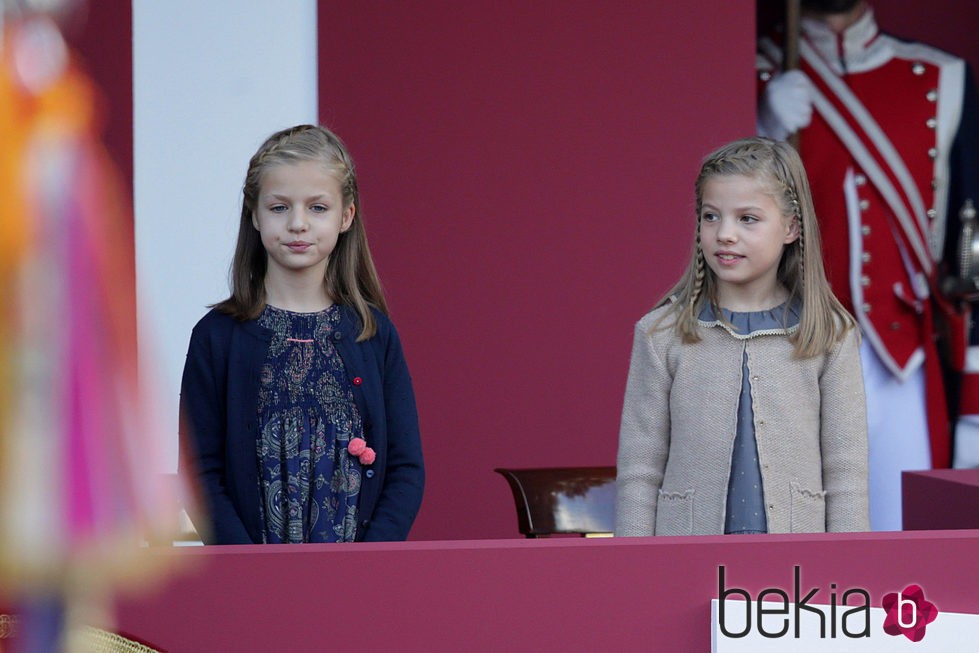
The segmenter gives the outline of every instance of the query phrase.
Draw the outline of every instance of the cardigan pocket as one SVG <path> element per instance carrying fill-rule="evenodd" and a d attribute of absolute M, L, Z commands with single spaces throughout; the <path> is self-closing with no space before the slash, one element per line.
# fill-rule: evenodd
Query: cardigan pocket
<path fill-rule="evenodd" d="M 790 490 L 790 532 L 795 533 L 826 532 L 825 516 L 825 491 L 815 491 L 802 488 L 796 483 L 791 483 Z"/>
<path fill-rule="evenodd" d="M 694 489 L 689 489 L 683 492 L 677 492 L 665 491 L 660 489 L 658 495 L 655 535 L 692 535 L 693 529 Z"/>

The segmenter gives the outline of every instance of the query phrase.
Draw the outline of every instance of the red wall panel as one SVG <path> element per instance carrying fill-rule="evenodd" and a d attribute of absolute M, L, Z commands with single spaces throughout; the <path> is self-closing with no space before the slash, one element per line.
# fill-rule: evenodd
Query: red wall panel
<path fill-rule="evenodd" d="M 509 491 L 494 466 L 614 465 L 618 426 L 634 323 L 681 273 L 692 243 L 693 184 L 700 158 L 716 145 L 753 132 L 754 2 L 613 3 L 547 1 L 538 3 L 452 2 L 319 4 L 320 117 L 345 139 L 358 163 L 365 220 L 393 315 L 404 341 L 417 391 L 429 482 L 413 539 L 507 537 L 518 534 Z"/>

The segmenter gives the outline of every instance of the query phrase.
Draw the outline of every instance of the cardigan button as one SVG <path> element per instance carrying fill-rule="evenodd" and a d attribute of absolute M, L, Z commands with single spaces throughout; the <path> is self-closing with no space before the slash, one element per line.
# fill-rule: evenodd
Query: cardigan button
<path fill-rule="evenodd" d="M 365 472 L 365 477 L 369 479 L 374 477 L 374 469 L 370 469 Z"/>
<path fill-rule="evenodd" d="M 362 378 L 358 376 L 359 377 L 355 377 L 352 379 L 352 383 L 356 386 L 358 386 L 362 384 Z"/>
<path fill-rule="evenodd" d="M 336 341 L 337 341 L 341 340 L 343 336 L 341 332 L 337 331 L 338 332 L 334 332 L 332 338 Z"/>

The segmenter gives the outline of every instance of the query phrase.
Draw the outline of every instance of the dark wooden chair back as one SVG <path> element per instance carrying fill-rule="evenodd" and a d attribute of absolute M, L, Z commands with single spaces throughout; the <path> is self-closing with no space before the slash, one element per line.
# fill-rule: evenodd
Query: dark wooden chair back
<path fill-rule="evenodd" d="M 506 479 L 512 491 L 517 512 L 519 532 L 529 538 L 545 537 L 556 534 L 608 535 L 614 531 L 616 467 L 565 467 L 516 469 L 498 468 L 494 470 Z"/>

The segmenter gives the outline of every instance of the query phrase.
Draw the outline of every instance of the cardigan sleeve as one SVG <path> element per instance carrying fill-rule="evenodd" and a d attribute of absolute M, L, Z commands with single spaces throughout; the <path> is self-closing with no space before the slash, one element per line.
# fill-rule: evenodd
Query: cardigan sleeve
<path fill-rule="evenodd" d="M 827 532 L 869 531 L 868 484 L 868 447 L 866 409 L 857 331 L 852 327 L 828 358 L 820 380 L 821 403 L 820 410 L 820 444 L 822 463 L 823 487 L 825 494 Z"/>
<path fill-rule="evenodd" d="M 672 378 L 648 331 L 649 320 L 643 319 L 636 326 L 621 422 L 617 464 L 615 535 L 620 536 L 654 536 L 658 494 L 662 484 L 670 441 L 669 395 Z"/>
<path fill-rule="evenodd" d="M 251 544 L 252 542 L 232 502 L 226 486 L 227 392 L 227 348 L 215 351 L 211 330 L 206 325 L 214 323 L 203 320 L 193 330 L 183 373 L 180 398 L 181 430 L 180 440 L 181 446 L 190 450 L 191 456 L 181 456 L 181 460 L 194 467 L 203 497 L 203 511 L 196 511 L 191 517 L 205 544 Z"/>
<path fill-rule="evenodd" d="M 387 453 L 384 483 L 363 541 L 397 541 L 406 539 L 421 504 L 425 477 L 416 404 L 412 383 L 400 340 L 394 326 L 387 322 L 383 327 L 387 334 L 383 356 L 383 386 L 387 441 Z"/>

